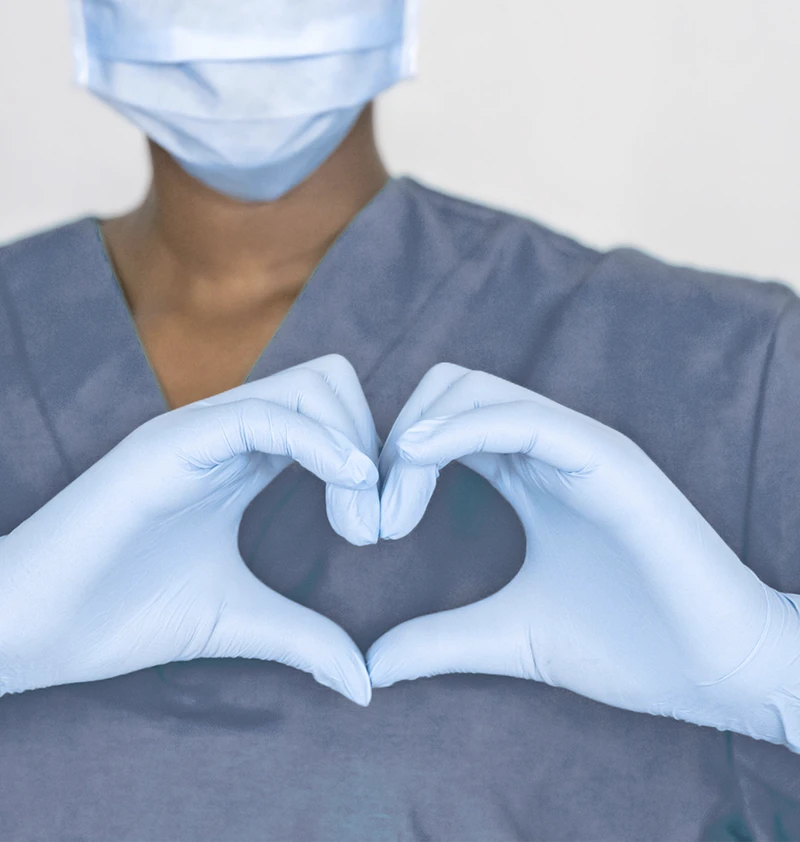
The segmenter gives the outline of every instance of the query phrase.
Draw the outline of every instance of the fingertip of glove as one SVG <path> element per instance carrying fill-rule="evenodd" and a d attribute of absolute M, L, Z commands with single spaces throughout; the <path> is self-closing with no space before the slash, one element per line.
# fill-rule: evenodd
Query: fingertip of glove
<path fill-rule="evenodd" d="M 360 547 L 373 545 L 377 544 L 380 536 L 371 531 L 367 534 L 362 533 L 357 535 L 344 536 L 352 545 Z"/>
<path fill-rule="evenodd" d="M 407 536 L 410 530 L 406 531 L 394 528 L 387 527 L 387 530 L 381 529 L 379 537 L 383 540 L 392 541 L 399 540 Z"/>
<path fill-rule="evenodd" d="M 397 525 L 396 520 L 392 515 L 391 507 L 387 505 L 386 507 L 382 506 L 381 508 L 379 528 L 379 537 L 384 540 L 398 540 L 406 536 L 412 530 Z"/>
<path fill-rule="evenodd" d="M 413 463 L 416 460 L 421 458 L 423 450 L 422 451 L 423 442 L 419 441 L 399 439 L 395 446 L 397 455 L 405 461 Z"/>
<path fill-rule="evenodd" d="M 328 517 L 331 526 L 336 533 L 355 546 L 363 546 L 377 543 L 379 538 L 380 503 L 376 488 L 355 490 L 329 483 L 326 494 Z"/>
<path fill-rule="evenodd" d="M 346 455 L 341 471 L 355 490 L 365 490 L 377 485 L 379 478 L 379 473 L 375 464 L 368 456 L 357 450 L 351 450 Z"/>
<path fill-rule="evenodd" d="M 341 685 L 320 681 L 319 683 L 332 689 L 349 700 L 361 707 L 365 707 L 369 706 L 372 695 L 372 686 L 368 679 L 366 682 L 360 682 L 354 687 L 349 681 Z"/>
<path fill-rule="evenodd" d="M 360 688 L 358 692 L 352 694 L 350 697 L 353 702 L 362 707 L 368 707 L 371 701 L 372 695 L 372 685 L 368 682 L 366 688 Z"/>
<path fill-rule="evenodd" d="M 382 672 L 379 658 L 371 665 L 368 664 L 368 669 L 371 685 L 372 688 L 377 689 L 385 688 L 393 685 L 395 682 L 388 673 Z"/>
<path fill-rule="evenodd" d="M 424 459 L 432 439 L 441 428 L 449 421 L 445 418 L 432 418 L 419 421 L 407 429 L 397 440 L 395 446 L 400 456 L 408 461 Z"/>
<path fill-rule="evenodd" d="M 379 531 L 377 527 L 372 527 L 368 524 L 364 522 L 341 524 L 332 520 L 331 524 L 335 531 L 350 544 L 359 547 L 377 544 L 379 539 Z"/>
<path fill-rule="evenodd" d="M 356 675 L 350 680 L 346 681 L 347 696 L 358 705 L 362 707 L 367 707 L 371 701 L 372 691 L 372 685 L 366 665 L 359 650 L 357 655 L 353 653 L 353 659 L 357 660 L 356 669 Z"/>

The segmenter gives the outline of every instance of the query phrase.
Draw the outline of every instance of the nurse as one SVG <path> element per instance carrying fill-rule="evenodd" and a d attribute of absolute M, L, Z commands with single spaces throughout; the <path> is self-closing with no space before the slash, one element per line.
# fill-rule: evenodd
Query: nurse
<path fill-rule="evenodd" d="M 75 0 L 77 78 L 147 134 L 154 176 L 143 204 L 115 220 L 82 219 L 0 249 L 0 804 L 0 838 L 248 840 L 470 840 L 791 838 L 800 832 L 800 567 L 800 300 L 789 287 L 665 264 L 634 248 L 598 251 L 538 224 L 387 173 L 374 140 L 372 100 L 415 71 L 417 12 L 414 0 L 282 2 Z"/>

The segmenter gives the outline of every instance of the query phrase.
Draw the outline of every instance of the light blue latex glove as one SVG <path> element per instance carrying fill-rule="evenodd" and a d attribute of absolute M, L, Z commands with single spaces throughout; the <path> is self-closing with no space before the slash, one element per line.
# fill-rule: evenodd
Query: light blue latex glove
<path fill-rule="evenodd" d="M 506 675 L 544 682 L 619 708 L 665 716 L 741 733 L 800 750 L 800 597 L 772 590 L 744 565 L 678 489 L 631 439 L 599 422 L 516 385 L 487 374 L 442 363 L 427 373 L 396 421 L 381 456 L 382 492 L 381 536 L 398 539 L 410 532 L 422 517 L 442 466 L 456 459 L 488 480 L 516 510 L 527 537 L 527 553 L 521 569 L 504 588 L 477 603 L 413 619 L 392 629 L 373 644 L 366 655 L 373 687 L 386 687 L 401 680 L 454 672 Z"/>
<path fill-rule="evenodd" d="M 175 661 L 203 658 L 253 658 L 277 661 L 302 670 L 361 705 L 369 704 L 371 689 L 362 654 L 346 632 L 330 620 L 266 588 L 245 565 L 238 551 L 239 522 L 250 501 L 294 459 L 327 483 L 327 509 L 332 526 L 356 545 L 377 541 L 379 514 L 376 459 L 379 444 L 370 413 L 353 368 L 341 356 L 328 356 L 168 412 L 140 426 L 0 542 L 0 694 L 108 678 Z"/>

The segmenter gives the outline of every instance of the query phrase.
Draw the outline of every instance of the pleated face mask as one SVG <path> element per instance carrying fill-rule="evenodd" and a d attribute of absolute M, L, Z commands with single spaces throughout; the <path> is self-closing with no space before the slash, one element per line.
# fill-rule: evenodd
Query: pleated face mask
<path fill-rule="evenodd" d="M 273 201 L 303 181 L 332 154 L 348 134 L 367 102 L 383 91 L 416 73 L 419 0 L 72 0 L 76 80 L 140 128 L 159 145 L 168 151 L 189 174 L 221 193 L 246 201 Z"/>

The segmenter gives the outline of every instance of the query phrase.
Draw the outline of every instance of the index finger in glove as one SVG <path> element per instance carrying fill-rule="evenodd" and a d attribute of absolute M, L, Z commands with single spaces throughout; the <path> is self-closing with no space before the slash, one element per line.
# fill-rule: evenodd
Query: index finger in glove
<path fill-rule="evenodd" d="M 331 354 L 230 389 L 190 405 L 211 406 L 249 398 L 256 398 L 278 404 L 340 431 L 377 463 L 378 444 L 372 415 L 352 365 L 341 355 Z"/>
<path fill-rule="evenodd" d="M 451 363 L 440 363 L 433 367 L 426 373 L 407 400 L 397 417 L 390 431 L 380 456 L 379 465 L 381 476 L 387 475 L 396 456 L 394 443 L 406 430 L 423 416 L 431 404 L 463 377 L 469 373 L 469 369 Z"/>
<path fill-rule="evenodd" d="M 377 483 L 377 469 L 371 460 L 343 434 L 312 419 L 273 403 L 255 398 L 248 398 L 223 404 L 186 407 L 182 417 L 179 456 L 194 469 L 210 469 L 244 453 L 255 452 L 289 457 L 324 481 L 353 489 L 368 489 Z"/>
<path fill-rule="evenodd" d="M 434 489 L 439 470 L 451 461 L 479 453 L 504 454 L 521 453 L 540 460 L 563 472 L 581 472 L 591 465 L 595 457 L 613 441 L 625 438 L 618 432 L 530 390 L 483 372 L 471 371 L 456 380 L 425 407 L 417 419 L 392 441 L 392 452 L 380 463 L 384 482 L 382 493 L 381 532 L 382 537 L 400 538 L 412 530 L 423 515 Z"/>
<path fill-rule="evenodd" d="M 489 374 L 449 363 L 439 363 L 428 371 L 408 399 L 393 425 L 382 452 L 379 466 L 382 477 L 386 477 L 397 458 L 396 442 L 407 430 L 421 420 L 437 415 L 448 415 L 486 405 L 529 399 L 552 403 L 546 398 L 513 383 Z"/>
<path fill-rule="evenodd" d="M 319 378 L 331 392 L 333 397 L 340 402 L 351 420 L 356 438 L 353 439 L 377 466 L 380 443 L 371 411 L 355 370 L 346 358 L 336 353 L 301 364 L 283 373 L 288 378 L 294 378 L 301 374 L 308 374 Z M 379 535 L 380 506 L 377 487 L 354 491 L 330 484 L 326 490 L 326 509 L 332 528 L 340 535 L 355 545 L 360 546 L 376 543 Z M 305 401 L 298 401 L 298 411 L 302 411 Z"/>
<path fill-rule="evenodd" d="M 419 522 L 435 489 L 439 469 L 434 465 L 412 465 L 401 457 L 396 445 L 407 430 L 429 415 L 432 406 L 437 406 L 446 398 L 452 401 L 454 394 L 457 405 L 469 394 L 470 406 L 479 405 L 484 389 L 477 388 L 475 372 L 460 365 L 444 362 L 430 368 L 405 403 L 390 432 L 380 457 L 379 468 L 381 479 L 381 517 L 380 536 L 386 539 L 395 539 L 406 536 Z M 494 378 L 512 390 L 519 390 L 513 384 Z"/>
<path fill-rule="evenodd" d="M 274 375 L 232 389 L 197 403 L 207 406 L 253 397 L 279 404 L 340 432 L 377 463 L 379 443 L 372 416 L 355 371 L 350 363 L 341 355 L 331 354 L 282 371 Z M 326 492 L 326 510 L 331 527 L 345 539 L 358 546 L 377 542 L 379 527 L 379 503 L 377 487 L 356 490 L 329 483 Z"/>
<path fill-rule="evenodd" d="M 343 355 L 331 354 L 306 362 L 287 371 L 292 372 L 299 370 L 307 370 L 315 372 L 320 375 L 331 390 L 339 399 L 353 420 L 361 448 L 377 464 L 380 447 L 380 440 L 375 427 L 373 416 L 357 374 L 353 366 Z"/>

